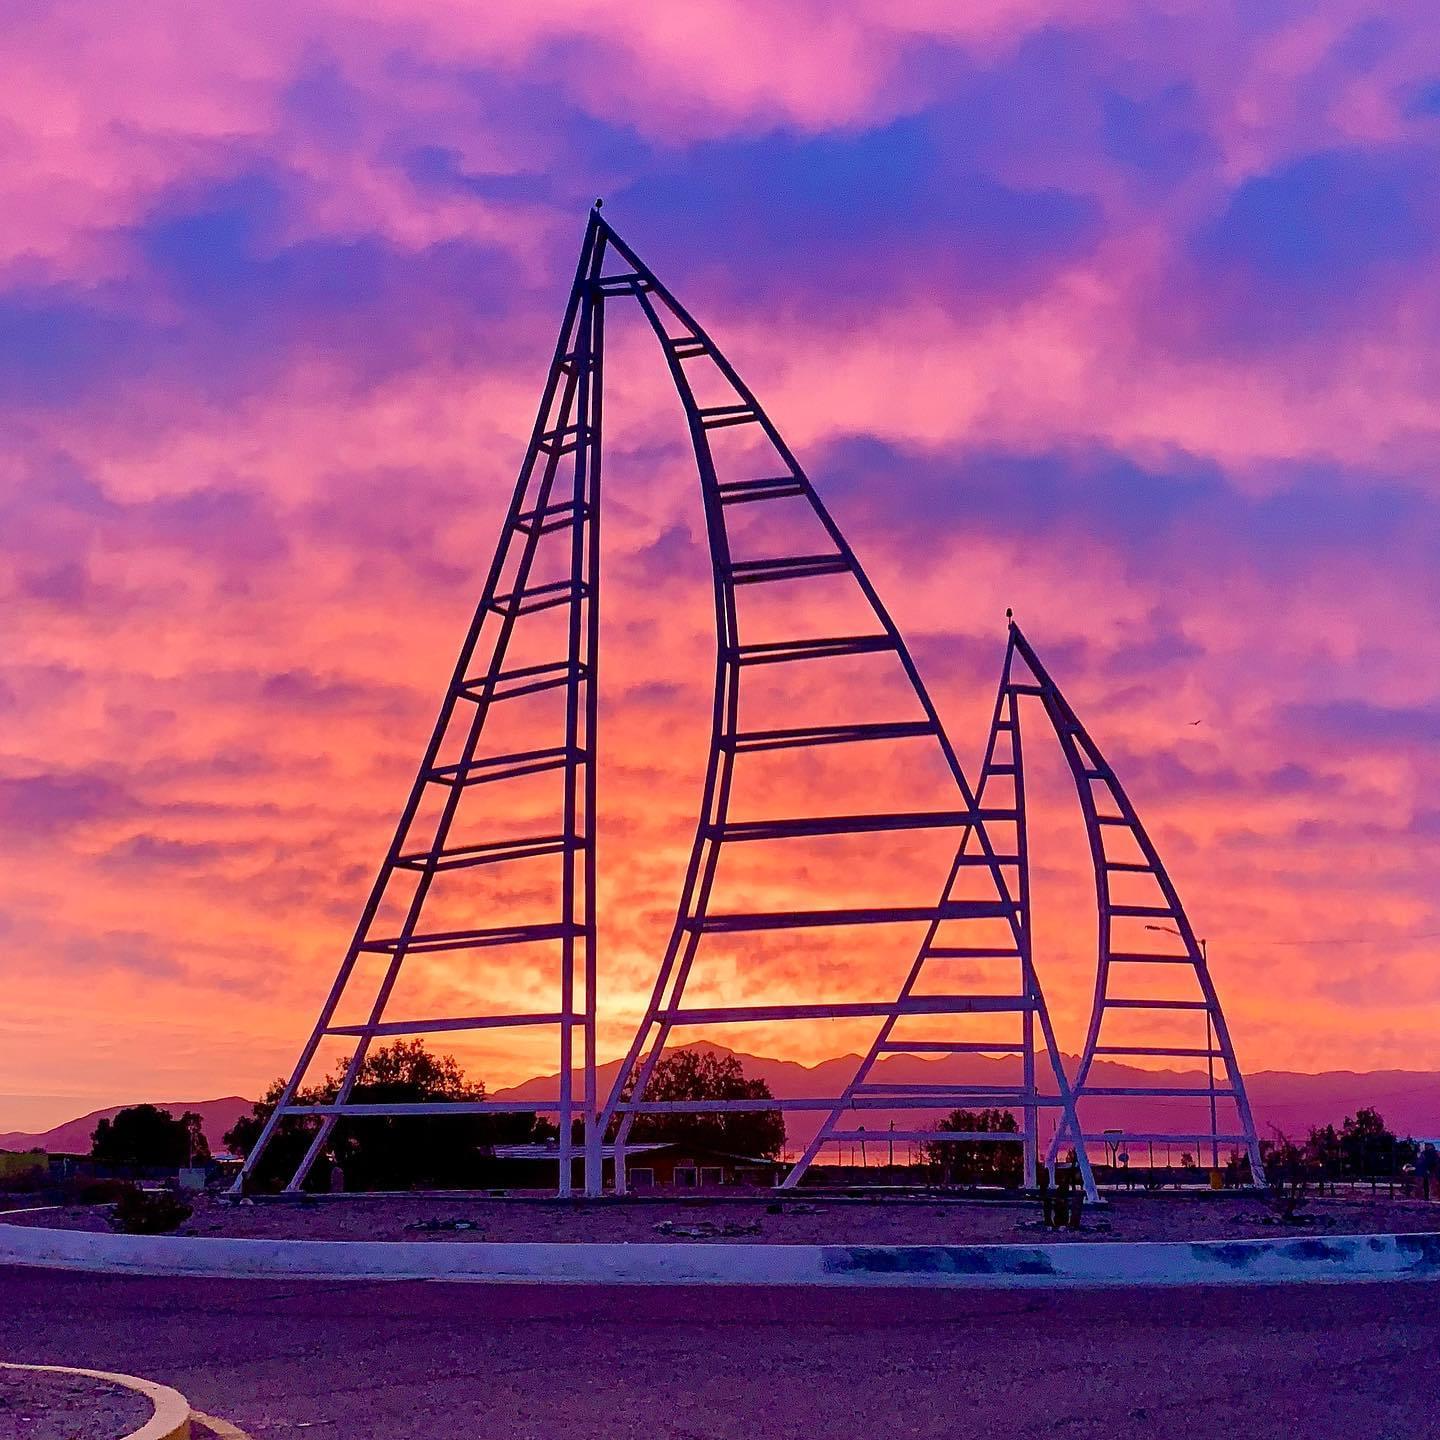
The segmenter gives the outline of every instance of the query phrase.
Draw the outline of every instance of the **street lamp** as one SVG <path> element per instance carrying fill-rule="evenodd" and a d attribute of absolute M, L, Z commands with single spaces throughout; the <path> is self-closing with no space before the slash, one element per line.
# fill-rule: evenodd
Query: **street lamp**
<path fill-rule="evenodd" d="M 1212 1170 L 1218 1170 L 1218 1128 L 1214 1068 L 1213 1019 L 1207 992 L 1206 1017 L 1207 1038 L 1206 1055 L 1212 1147 Z M 1148 924 L 1144 927 L 1149 931 L 1168 933 L 1184 940 L 1185 936 L 1173 926 Z M 1207 942 L 1205 938 L 1199 938 L 1198 942 L 1202 953 L 1202 961 L 1208 973 L 1208 957 Z"/>

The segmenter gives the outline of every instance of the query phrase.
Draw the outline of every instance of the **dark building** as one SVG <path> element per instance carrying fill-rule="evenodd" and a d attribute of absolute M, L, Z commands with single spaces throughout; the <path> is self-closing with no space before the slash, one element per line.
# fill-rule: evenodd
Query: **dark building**
<path fill-rule="evenodd" d="M 644 1142 L 626 1146 L 627 1183 L 632 1193 L 643 1194 L 650 1191 L 713 1191 L 728 1188 L 769 1188 L 779 1183 L 787 1167 L 782 1162 L 670 1142 Z M 493 1185 L 506 1188 L 555 1188 L 558 1148 L 554 1143 L 538 1144 L 499 1145 L 494 1148 Z M 603 1172 L 607 1185 L 614 1182 L 614 1146 L 607 1144 L 602 1149 Z M 582 1174 L 579 1154 L 574 1160 L 577 1185 Z"/>

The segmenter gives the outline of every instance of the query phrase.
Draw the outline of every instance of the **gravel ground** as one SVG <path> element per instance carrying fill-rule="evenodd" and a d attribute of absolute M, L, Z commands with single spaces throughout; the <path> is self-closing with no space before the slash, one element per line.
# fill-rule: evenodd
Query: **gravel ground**
<path fill-rule="evenodd" d="M 118 1386 L 80 1376 L 0 1369 L 0 1440 L 118 1440 L 143 1426 L 155 1412 L 152 1403 L 143 1396 Z"/>
<path fill-rule="evenodd" d="M 652 1242 L 661 1240 L 726 1242 L 901 1244 L 1028 1243 L 1042 1241 L 1235 1239 L 1323 1233 L 1347 1234 L 1440 1231 L 1440 1202 L 1330 1197 L 1312 1199 L 1303 1212 L 1311 1223 L 1300 1227 L 1277 1224 L 1264 1196 L 1119 1194 L 1105 1208 L 1086 1211 L 1081 1232 L 1041 1230 L 1035 1202 L 1005 1202 L 749 1198 L 582 1203 L 433 1196 L 345 1196 L 308 1201 L 264 1201 L 236 1204 L 213 1197 L 198 1197 L 194 1215 L 176 1232 L 183 1235 L 266 1238 Z M 109 1229 L 106 1207 L 44 1210 L 12 1217 L 12 1223 L 92 1230 Z"/>

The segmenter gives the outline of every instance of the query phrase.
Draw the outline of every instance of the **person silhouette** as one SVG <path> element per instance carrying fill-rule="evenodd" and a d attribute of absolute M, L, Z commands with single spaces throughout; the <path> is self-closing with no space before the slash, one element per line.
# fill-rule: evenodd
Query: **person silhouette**
<path fill-rule="evenodd" d="M 1416 1179 L 1420 1184 L 1422 1198 L 1427 1201 L 1430 1199 L 1430 1190 L 1432 1178 L 1437 1182 L 1437 1191 L 1440 1191 L 1440 1152 L 1433 1141 L 1428 1141 L 1423 1147 L 1417 1156 L 1415 1168 Z"/>

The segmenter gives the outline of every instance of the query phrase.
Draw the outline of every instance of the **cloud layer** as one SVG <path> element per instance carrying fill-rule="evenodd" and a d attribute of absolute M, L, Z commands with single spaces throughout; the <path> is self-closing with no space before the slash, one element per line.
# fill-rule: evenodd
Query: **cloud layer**
<path fill-rule="evenodd" d="M 11 82 L 0 96 L 0 533 L 7 648 L 0 669 L 0 939 L 8 981 L 0 1049 L 0 1128 L 68 1114 L 71 1100 L 255 1090 L 287 1065 L 329 982 L 404 794 L 495 543 L 591 198 L 717 336 L 802 458 L 906 631 L 966 760 L 977 761 L 1010 604 L 1133 789 L 1210 948 L 1243 1058 L 1251 1067 L 1369 1067 L 1425 1053 L 1436 1035 L 1440 744 L 1440 304 L 1440 74 L 1425 6 L 1005 3 L 963 15 L 944 5 L 639 5 L 259 4 L 233 16 L 160 0 L 137 13 L 27 0 L 2 21 Z M 713 644 L 701 513 L 674 399 L 639 318 L 616 312 L 611 335 L 606 551 L 604 1052 L 625 1044 L 669 925 L 698 795 Z M 1058 771 L 1038 783 L 1037 894 L 1044 977 L 1066 1046 L 1079 1045 L 1091 981 L 1085 866 Z M 889 963 L 842 947 L 816 956 L 767 945 L 735 959 L 715 983 L 759 996 L 888 987 Z M 427 982 L 534 1009 L 538 978 L 435 972 Z M 805 1059 L 863 1043 L 865 1035 L 822 1026 L 751 1042 Z M 551 1067 L 534 1045 L 477 1059 L 492 1084 Z M 766 893 L 800 907 L 814 876 L 800 872 Z"/>

